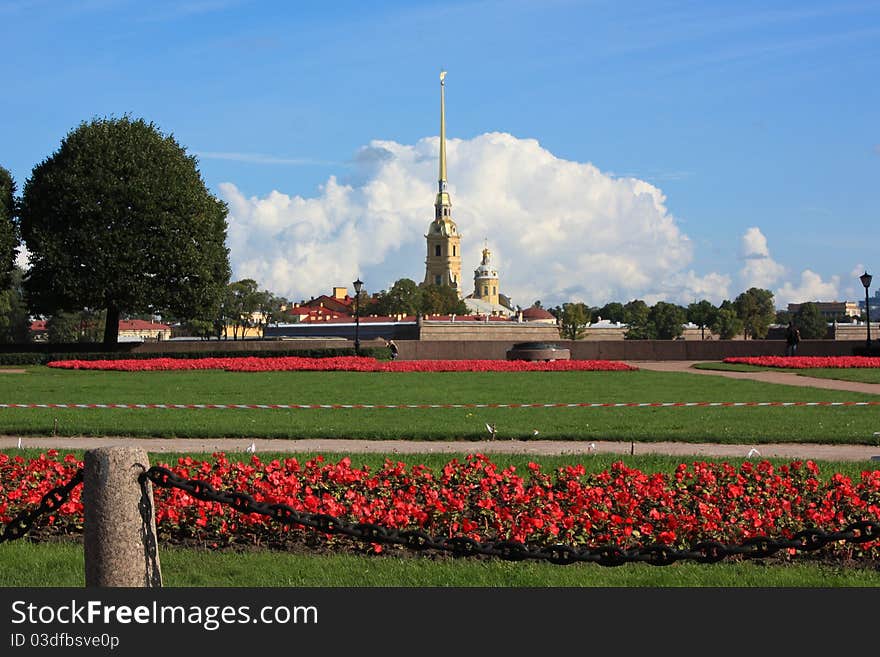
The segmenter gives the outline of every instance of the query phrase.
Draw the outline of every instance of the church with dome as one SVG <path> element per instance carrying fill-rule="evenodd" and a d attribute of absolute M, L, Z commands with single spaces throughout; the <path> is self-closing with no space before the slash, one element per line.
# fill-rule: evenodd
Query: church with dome
<path fill-rule="evenodd" d="M 446 71 L 440 73 L 440 135 L 438 191 L 434 206 L 434 218 L 428 227 L 426 238 L 427 251 L 425 275 L 423 285 L 440 285 L 452 287 L 464 301 L 469 311 L 477 315 L 509 317 L 515 314 L 510 299 L 500 292 L 500 284 L 498 272 L 491 262 L 491 252 L 485 243 L 481 262 L 474 272 L 473 291 L 466 295 L 462 278 L 461 247 L 461 235 L 452 216 L 452 207 L 448 189 L 446 148 L 445 85 Z"/>

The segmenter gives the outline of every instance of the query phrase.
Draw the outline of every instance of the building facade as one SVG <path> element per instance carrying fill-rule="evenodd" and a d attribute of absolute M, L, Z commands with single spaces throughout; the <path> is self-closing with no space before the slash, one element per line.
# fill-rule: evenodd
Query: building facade
<path fill-rule="evenodd" d="M 815 301 L 810 303 L 814 304 L 822 316 L 832 320 L 837 317 L 860 317 L 860 312 L 859 303 L 848 301 L 831 301 L 829 302 Z M 797 313 L 804 304 L 800 303 L 788 303 L 787 310 L 792 314 Z"/>
<path fill-rule="evenodd" d="M 490 264 L 491 254 L 488 248 L 484 248 L 482 252 L 482 259 L 481 264 L 474 270 L 474 291 L 472 297 L 486 302 L 492 304 L 499 304 L 499 279 L 497 270 Z"/>

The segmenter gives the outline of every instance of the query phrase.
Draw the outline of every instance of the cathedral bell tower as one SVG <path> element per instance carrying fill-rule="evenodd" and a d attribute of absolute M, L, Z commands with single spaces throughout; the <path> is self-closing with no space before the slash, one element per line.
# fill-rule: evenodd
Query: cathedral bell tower
<path fill-rule="evenodd" d="M 453 287 L 460 298 L 462 294 L 460 236 L 451 215 L 451 204 L 447 187 L 445 120 L 445 80 L 446 72 L 440 72 L 441 95 L 440 134 L 439 188 L 435 203 L 435 217 L 428 227 L 427 242 L 426 272 L 423 285 L 435 284 Z"/>
<path fill-rule="evenodd" d="M 494 305 L 499 304 L 499 279 L 497 270 L 490 264 L 491 253 L 487 246 L 482 250 L 482 259 L 481 263 L 474 272 L 474 291 L 472 298 L 481 300 Z"/>

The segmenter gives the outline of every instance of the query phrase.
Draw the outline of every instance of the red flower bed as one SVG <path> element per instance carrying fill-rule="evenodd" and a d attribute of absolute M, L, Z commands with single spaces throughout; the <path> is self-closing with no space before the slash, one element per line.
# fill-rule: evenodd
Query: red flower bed
<path fill-rule="evenodd" d="M 819 368 L 880 368 L 880 358 L 874 357 L 849 356 L 829 357 L 798 357 L 762 356 L 758 357 L 726 357 L 723 362 L 728 363 L 745 364 L 758 366 L 800 369 Z"/>
<path fill-rule="evenodd" d="M 132 371 L 200 370 L 213 369 L 256 372 L 275 371 L 353 371 L 376 372 L 498 372 L 547 371 L 622 371 L 638 369 L 618 361 L 590 360 L 528 361 L 468 360 L 380 361 L 373 358 L 348 356 L 344 357 L 312 358 L 286 357 L 263 357 L 176 359 L 170 358 L 103 360 L 70 360 L 48 362 L 50 368 Z"/>
<path fill-rule="evenodd" d="M 267 503 L 285 503 L 299 511 L 330 514 L 350 522 L 368 522 L 399 529 L 421 529 L 434 536 L 467 536 L 477 540 L 509 539 L 540 545 L 562 543 L 577 546 L 615 545 L 630 547 L 658 543 L 684 548 L 708 539 L 735 544 L 754 536 L 789 537 L 804 529 L 839 530 L 858 520 L 880 521 L 880 470 L 862 472 L 858 483 L 838 473 L 822 483 L 815 463 L 798 461 L 776 468 L 769 462 L 744 462 L 739 466 L 700 462 L 679 465 L 673 475 L 647 474 L 618 462 L 602 473 L 587 475 L 582 465 L 562 467 L 549 474 L 532 462 L 522 474 L 512 467 L 500 468 L 483 455 L 472 455 L 463 461 L 453 460 L 435 473 L 425 466 L 388 461 L 379 470 L 352 467 L 348 457 L 332 464 L 321 457 L 302 463 L 293 458 L 263 462 L 255 455 L 246 463 L 232 462 L 219 452 L 211 462 L 183 458 L 169 468 L 182 477 L 203 479 L 219 490 L 246 492 Z M 214 502 L 201 502 L 180 489 L 156 488 L 157 526 L 163 539 L 220 546 L 238 543 L 282 545 L 291 541 L 322 547 L 353 547 L 351 541 L 302 528 L 287 533 L 276 523 L 256 514 L 244 515 Z M 21 510 L 35 506 L 48 489 L 66 482 L 81 464 L 69 455 L 61 459 L 54 450 L 32 461 L 0 454 L 0 522 L 5 523 Z M 80 486 L 56 514 L 41 519 L 37 532 L 78 533 L 83 524 Z M 880 559 L 880 539 L 859 545 L 838 543 L 826 549 L 840 556 Z"/>

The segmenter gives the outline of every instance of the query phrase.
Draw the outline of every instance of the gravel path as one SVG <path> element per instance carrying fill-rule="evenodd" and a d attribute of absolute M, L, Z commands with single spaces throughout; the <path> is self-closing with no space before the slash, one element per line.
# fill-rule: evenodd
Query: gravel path
<path fill-rule="evenodd" d="M 256 453 L 267 452 L 362 453 L 494 453 L 548 455 L 634 454 L 640 455 L 653 454 L 737 459 L 765 457 L 800 459 L 853 461 L 880 460 L 880 446 L 850 445 L 830 445 L 799 443 L 759 444 L 732 444 L 663 442 L 561 441 L 413 441 L 391 440 L 317 439 L 288 440 L 284 439 L 209 438 L 205 439 L 109 437 L 54 437 L 20 436 L 22 448 L 87 449 L 109 446 L 137 446 L 152 452 L 246 452 L 252 443 Z M 0 449 L 17 448 L 19 436 L 0 436 Z"/>

